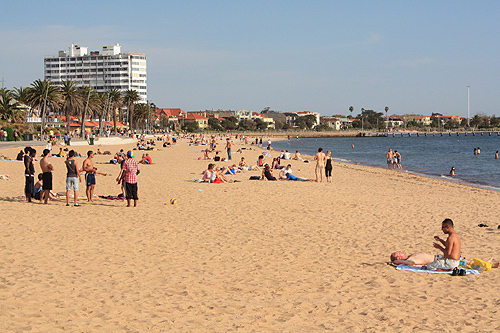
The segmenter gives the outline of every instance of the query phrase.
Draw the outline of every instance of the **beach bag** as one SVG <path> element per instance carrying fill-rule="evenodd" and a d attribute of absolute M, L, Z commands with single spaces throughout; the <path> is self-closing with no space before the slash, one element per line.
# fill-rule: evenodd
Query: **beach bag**
<path fill-rule="evenodd" d="M 475 269 L 479 271 L 483 271 L 482 270 L 486 271 L 490 271 L 492 267 L 492 263 L 475 258 L 472 260 L 474 261 L 473 264 L 469 265 L 467 265 L 467 268 L 471 269 Z M 485 269 L 481 269 L 481 267 L 483 268 Z"/>

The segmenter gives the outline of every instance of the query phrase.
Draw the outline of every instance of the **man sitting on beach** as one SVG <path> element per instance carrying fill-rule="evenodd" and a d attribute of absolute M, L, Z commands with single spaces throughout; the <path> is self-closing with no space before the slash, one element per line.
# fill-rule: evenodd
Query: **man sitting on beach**
<path fill-rule="evenodd" d="M 293 159 L 296 160 L 301 160 L 301 161 L 303 160 L 300 153 L 298 152 L 300 151 L 296 151 L 295 155 Z"/>
<path fill-rule="evenodd" d="M 436 248 L 442 251 L 444 253 L 441 255 L 435 255 L 434 261 L 423 267 L 423 269 L 441 271 L 450 271 L 459 266 L 460 261 L 461 241 L 459 236 L 454 230 L 453 220 L 446 218 L 442 223 L 442 231 L 449 236 L 446 241 L 437 236 L 434 237 L 436 242 L 432 245 Z"/>

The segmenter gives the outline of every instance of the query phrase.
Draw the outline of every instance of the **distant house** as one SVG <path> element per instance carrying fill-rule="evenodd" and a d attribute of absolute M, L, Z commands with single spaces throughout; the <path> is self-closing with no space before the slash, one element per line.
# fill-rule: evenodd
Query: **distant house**
<path fill-rule="evenodd" d="M 301 111 L 296 113 L 299 117 L 304 116 L 312 115 L 316 118 L 315 123 L 315 125 L 318 125 L 320 122 L 320 114 L 316 112 L 306 111 Z"/>
<path fill-rule="evenodd" d="M 203 115 L 196 113 L 190 113 L 186 115 L 186 116 L 178 118 L 179 122 L 181 119 L 186 122 L 192 121 L 193 122 L 197 122 L 200 129 L 206 129 L 208 126 L 208 120 L 209 118 Z"/>
<path fill-rule="evenodd" d="M 179 108 L 156 108 L 155 111 L 155 118 L 154 122 L 156 126 L 160 125 L 162 122 L 166 121 L 173 126 L 174 130 L 179 128 L 179 124 L 178 119 L 186 116 L 187 114 L 186 112 Z"/>
<path fill-rule="evenodd" d="M 156 108 L 156 116 L 155 121 L 162 119 L 160 118 L 172 119 L 180 117 L 187 115 L 187 113 L 181 109 L 179 108 Z"/>
<path fill-rule="evenodd" d="M 275 129 L 275 121 L 273 118 L 269 117 L 267 117 L 263 114 L 255 112 L 252 112 L 251 117 L 251 119 L 255 119 L 259 118 L 260 119 L 265 123 L 267 124 L 267 128 L 270 129 Z"/>
<path fill-rule="evenodd" d="M 341 129 L 341 125 L 340 118 L 336 117 L 320 117 L 320 122 L 321 124 L 325 124 L 329 127 L 337 131 Z"/>

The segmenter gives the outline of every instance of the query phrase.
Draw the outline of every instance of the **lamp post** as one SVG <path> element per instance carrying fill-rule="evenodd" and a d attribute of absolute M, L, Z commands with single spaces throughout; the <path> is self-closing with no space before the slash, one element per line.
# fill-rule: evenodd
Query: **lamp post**
<path fill-rule="evenodd" d="M 468 104 L 468 108 L 467 121 L 467 127 L 470 127 L 470 85 L 467 85 Z"/>

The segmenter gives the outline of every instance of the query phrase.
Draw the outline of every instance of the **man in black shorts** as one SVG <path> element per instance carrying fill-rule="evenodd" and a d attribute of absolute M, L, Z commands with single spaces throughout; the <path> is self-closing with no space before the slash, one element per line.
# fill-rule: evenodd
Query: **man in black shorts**
<path fill-rule="evenodd" d="M 52 165 L 47 158 L 51 155 L 51 151 L 48 149 L 44 149 L 43 153 L 43 157 L 40 162 L 41 169 L 43 174 L 42 173 L 42 178 L 43 182 L 41 198 L 43 199 L 43 203 L 47 205 L 50 194 L 51 189 L 52 191 L 52 172 L 54 169 Z"/>

